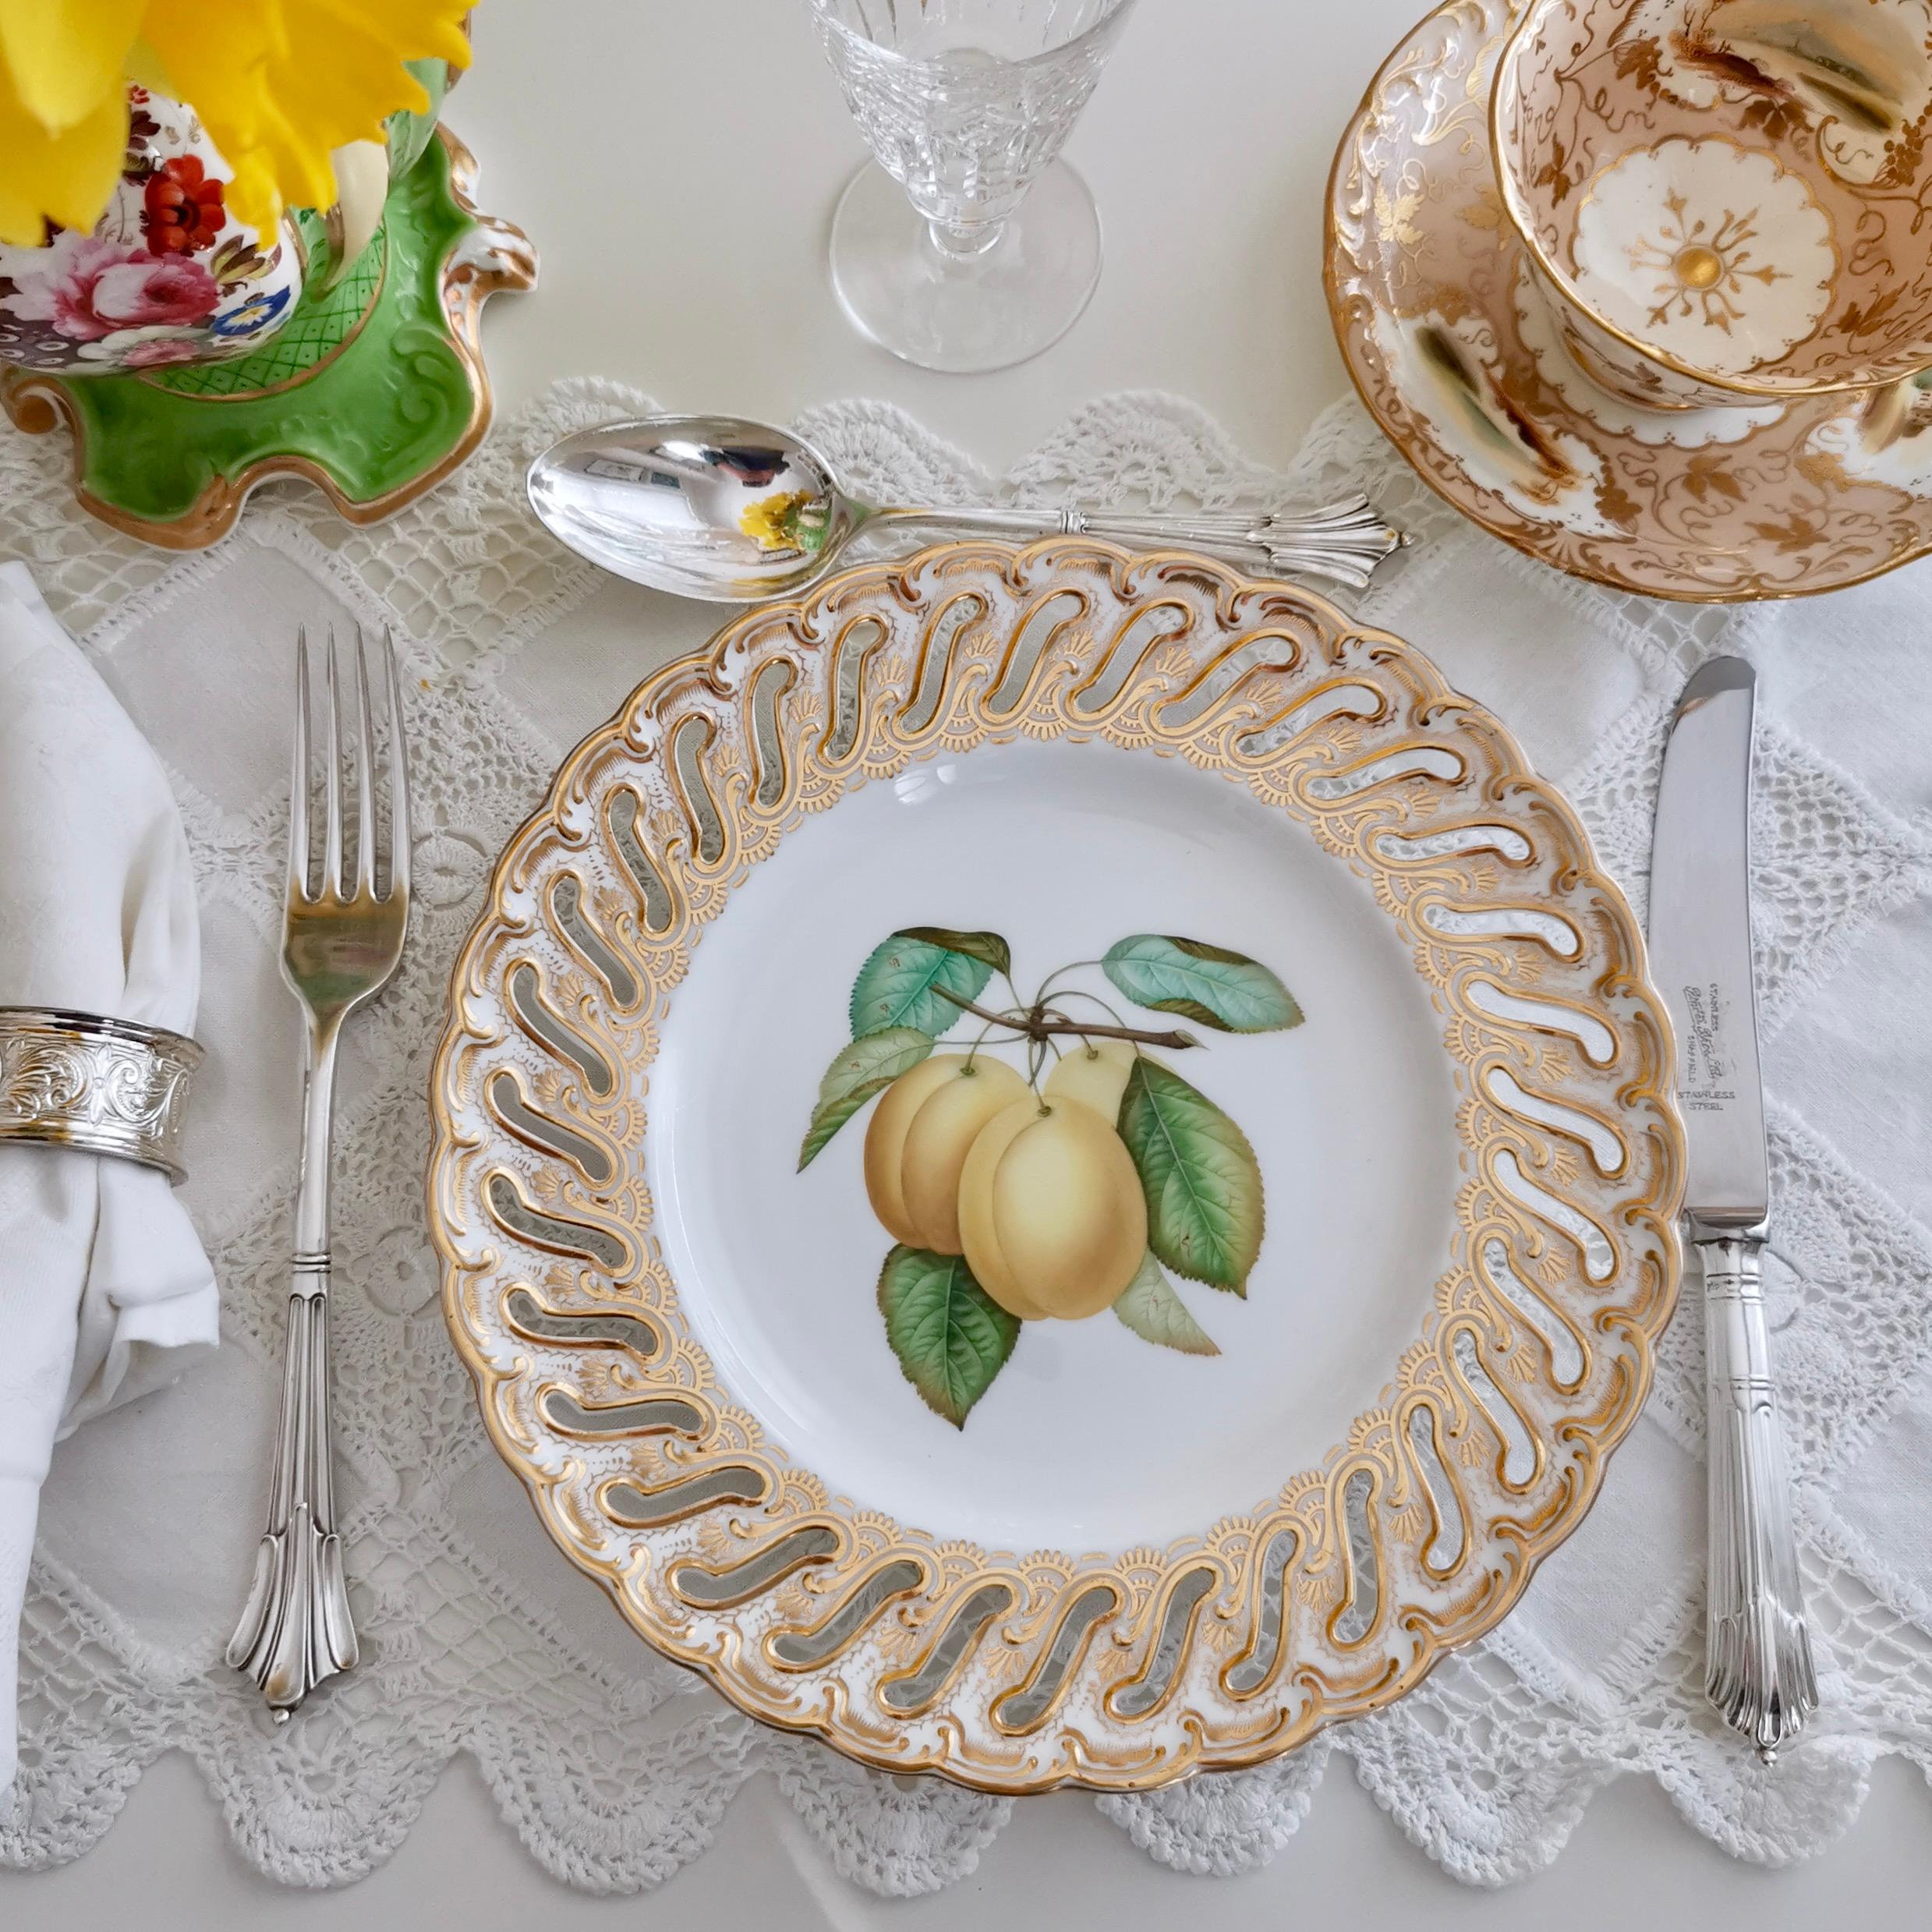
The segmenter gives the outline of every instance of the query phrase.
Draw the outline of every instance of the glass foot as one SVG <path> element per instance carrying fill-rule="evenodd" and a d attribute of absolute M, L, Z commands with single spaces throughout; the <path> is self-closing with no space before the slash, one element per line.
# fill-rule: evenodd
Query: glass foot
<path fill-rule="evenodd" d="M 1092 195 L 1078 175 L 1063 161 L 1045 169 L 989 246 L 978 254 L 961 255 L 942 249 L 896 180 L 874 163 L 862 168 L 842 195 L 833 218 L 830 247 L 833 286 L 847 315 L 862 333 L 911 363 L 953 373 L 992 370 L 1025 361 L 1059 339 L 1084 311 L 1098 281 L 1102 256 L 1099 219 Z"/>

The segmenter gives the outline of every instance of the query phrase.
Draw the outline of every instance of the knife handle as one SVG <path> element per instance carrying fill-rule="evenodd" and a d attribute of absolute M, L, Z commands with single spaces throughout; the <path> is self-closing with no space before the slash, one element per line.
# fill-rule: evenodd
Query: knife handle
<path fill-rule="evenodd" d="M 1709 1438 L 1707 1695 L 1728 1724 L 1750 1738 L 1765 1764 L 1799 1732 L 1818 1701 L 1799 1573 L 1787 1460 L 1772 1381 L 1760 1280 L 1761 1234 L 1755 1230 L 1705 1230 L 1693 1224 L 1691 1237 L 1700 1255 L 1705 1291 Z"/>

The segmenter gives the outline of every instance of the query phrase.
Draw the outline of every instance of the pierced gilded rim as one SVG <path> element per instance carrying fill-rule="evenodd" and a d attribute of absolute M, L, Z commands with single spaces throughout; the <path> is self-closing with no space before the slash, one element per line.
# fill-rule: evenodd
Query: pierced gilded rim
<path fill-rule="evenodd" d="M 1444 1651 L 1490 1630 L 1591 1503 L 1607 1455 L 1637 1415 L 1678 1284 L 1684 1145 L 1670 1092 L 1671 1037 L 1633 916 L 1572 812 L 1488 712 L 1452 691 L 1420 653 L 1299 589 L 1251 582 L 1204 559 L 1058 538 L 1028 547 L 963 543 L 840 574 L 803 602 L 755 610 L 649 679 L 563 763 L 546 802 L 508 844 L 452 977 L 451 1016 L 433 1074 L 429 1207 L 452 1337 L 475 1378 L 486 1424 L 554 1539 L 649 1640 L 752 1714 L 893 1771 L 934 1771 L 993 1792 L 1152 1787 L 1202 1768 L 1254 1765 L 1412 1689 Z M 1316 1467 L 1283 1470 L 1273 1493 L 1162 1546 L 1115 1553 L 997 1550 L 854 1504 L 736 1400 L 695 1335 L 657 1238 L 643 1162 L 652 1069 L 703 929 L 798 825 L 924 760 L 1021 741 L 1097 744 L 1185 763 L 1243 790 L 1368 884 L 1441 1018 L 1461 1151 L 1450 1240 L 1417 1332 L 1389 1336 L 1389 1380 Z M 1034 616 L 1070 594 L 1081 614 L 1044 638 Z"/>

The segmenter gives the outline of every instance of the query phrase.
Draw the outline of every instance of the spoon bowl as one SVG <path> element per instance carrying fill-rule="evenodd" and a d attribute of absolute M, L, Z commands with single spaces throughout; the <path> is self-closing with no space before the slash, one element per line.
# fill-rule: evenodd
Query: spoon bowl
<path fill-rule="evenodd" d="M 691 599 L 752 603 L 794 595 L 816 581 L 870 512 L 845 493 L 829 462 L 802 440 L 758 423 L 728 416 L 666 416 L 594 427 L 563 438 L 533 462 L 526 482 L 530 503 L 541 522 L 573 550 L 628 580 Z"/>

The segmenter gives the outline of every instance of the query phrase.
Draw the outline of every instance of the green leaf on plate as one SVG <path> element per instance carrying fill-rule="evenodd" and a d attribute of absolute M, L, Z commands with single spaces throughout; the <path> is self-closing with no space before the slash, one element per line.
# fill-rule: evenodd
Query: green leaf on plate
<path fill-rule="evenodd" d="M 1261 1178 L 1252 1147 L 1238 1126 L 1212 1102 L 1165 1066 L 1143 1055 L 1136 1057 L 1123 1093 L 1117 1126 L 1143 1184 L 1148 1211 L 1150 1247 L 1162 1262 L 1184 1276 L 1240 1295 L 1258 1254 L 1265 1224 Z"/>
<path fill-rule="evenodd" d="M 1021 1324 L 992 1300 L 971 1274 L 964 1259 L 896 1244 L 886 1258 L 878 1284 L 878 1301 L 886 1323 L 887 1338 L 906 1377 L 930 1408 L 957 1427 L 963 1427 L 966 1417 L 994 1380 L 1012 1352 Z"/>
<path fill-rule="evenodd" d="M 1190 1354 L 1212 1357 L 1220 1353 L 1217 1345 L 1196 1322 L 1162 1272 L 1154 1254 L 1148 1252 L 1138 1273 L 1113 1305 L 1114 1313 L 1127 1328 L 1148 1341 Z"/>
<path fill-rule="evenodd" d="M 865 1102 L 930 1054 L 934 1043 L 930 1035 L 911 1027 L 894 1027 L 864 1035 L 849 1043 L 833 1060 L 821 1082 L 818 1098 L 799 1155 L 798 1168 L 801 1172 Z"/>
<path fill-rule="evenodd" d="M 945 929 L 922 926 L 901 929 L 894 937 L 915 939 L 980 960 L 996 972 L 1005 974 L 1010 971 L 1010 954 L 1008 943 L 1001 935 L 989 932 L 959 932 Z"/>
<path fill-rule="evenodd" d="M 1304 1016 L 1281 980 L 1270 969 L 1242 954 L 1173 936 L 1139 934 L 1122 939 L 1111 948 L 1101 962 L 1108 978 L 1129 1000 L 1150 1010 L 1176 1013 L 1223 1031 L 1249 1032 L 1284 1029 L 1299 1024 Z"/>
<path fill-rule="evenodd" d="M 851 997 L 850 1017 L 855 1037 L 890 1028 L 911 1027 L 937 1038 L 962 1018 L 959 1000 L 975 1000 L 990 978 L 993 967 L 986 958 L 914 933 L 896 934 L 875 949 L 860 970 Z M 954 938 L 993 940 L 994 935 L 950 935 Z"/>

